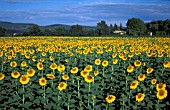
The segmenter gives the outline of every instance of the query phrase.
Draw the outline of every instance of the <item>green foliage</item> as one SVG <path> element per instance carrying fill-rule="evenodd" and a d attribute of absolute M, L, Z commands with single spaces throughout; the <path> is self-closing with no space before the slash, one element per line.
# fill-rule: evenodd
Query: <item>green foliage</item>
<path fill-rule="evenodd" d="M 108 35 L 109 31 L 109 27 L 107 25 L 105 21 L 100 21 L 102 22 L 97 23 L 97 32 L 100 37 L 101 35 L 104 36 Z"/>
<path fill-rule="evenodd" d="M 127 26 L 127 31 L 126 29 L 127 33 L 127 34 L 136 36 L 140 35 L 144 35 L 146 33 L 147 29 L 143 21 L 138 18 L 130 18 L 132 19 L 128 19 L 126 26 Z"/>
<path fill-rule="evenodd" d="M 5 36 L 6 29 L 1 27 L 0 28 L 0 36 Z"/>

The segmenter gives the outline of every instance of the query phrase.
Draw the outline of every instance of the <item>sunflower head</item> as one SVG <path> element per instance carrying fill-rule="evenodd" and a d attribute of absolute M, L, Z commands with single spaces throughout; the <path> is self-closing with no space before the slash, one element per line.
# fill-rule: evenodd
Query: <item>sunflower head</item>
<path fill-rule="evenodd" d="M 68 74 L 66 74 L 62 76 L 63 81 L 64 80 L 68 80 L 69 78 Z"/>
<path fill-rule="evenodd" d="M 153 72 L 153 68 L 148 68 L 146 72 L 149 74 Z"/>
<path fill-rule="evenodd" d="M 135 67 L 137 67 L 141 66 L 142 62 L 141 64 L 140 60 L 136 60 L 134 63 Z"/>
<path fill-rule="evenodd" d="M 102 63 L 103 68 L 104 67 L 108 66 L 108 61 L 106 60 L 105 59 Z"/>
<path fill-rule="evenodd" d="M 136 79 L 135 81 L 133 81 L 130 85 L 130 89 L 136 89 L 139 83 Z"/>
<path fill-rule="evenodd" d="M 92 65 L 87 65 L 84 69 L 85 71 L 90 72 L 91 72 L 93 68 L 92 69 Z"/>
<path fill-rule="evenodd" d="M 144 81 L 146 77 L 146 75 L 144 74 L 140 74 L 138 77 L 139 82 L 140 81 Z"/>
<path fill-rule="evenodd" d="M 46 86 L 47 80 L 44 78 L 40 78 L 39 81 L 39 85 L 42 86 Z"/>
<path fill-rule="evenodd" d="M 85 70 L 82 70 L 80 73 L 81 76 L 84 77 L 88 76 L 89 74 L 89 72 Z"/>
<path fill-rule="evenodd" d="M 158 83 L 160 84 L 156 84 L 156 90 L 158 91 L 162 89 L 165 89 L 166 88 L 166 84 L 162 83 Z"/>
<path fill-rule="evenodd" d="M 94 77 L 90 75 L 88 75 L 85 77 L 85 81 L 88 83 L 90 83 L 94 82 Z"/>
<path fill-rule="evenodd" d="M 68 84 L 64 82 L 60 82 L 58 86 L 58 90 L 61 91 L 65 89 L 66 89 L 67 85 Z"/>
<path fill-rule="evenodd" d="M 27 65 L 28 64 L 24 61 L 22 61 L 21 65 L 22 67 L 26 67 Z"/>
<path fill-rule="evenodd" d="M 0 73 L 0 81 L 4 79 L 5 78 L 5 74 Z"/>
<path fill-rule="evenodd" d="M 134 66 L 130 65 L 129 67 L 128 65 L 127 72 L 129 72 L 130 73 L 134 71 Z"/>
<path fill-rule="evenodd" d="M 10 64 L 11 67 L 16 67 L 17 65 L 18 64 L 14 61 L 13 60 Z"/>
<path fill-rule="evenodd" d="M 56 63 L 53 63 L 50 65 L 50 69 L 53 70 L 57 69 L 58 67 Z"/>
<path fill-rule="evenodd" d="M 168 93 L 166 89 L 160 89 L 162 90 L 158 90 L 157 94 L 156 94 L 158 99 L 161 100 L 166 98 Z"/>
<path fill-rule="evenodd" d="M 96 59 L 95 61 L 95 65 L 100 65 L 101 64 L 101 60 L 100 59 Z"/>
<path fill-rule="evenodd" d="M 47 78 L 52 80 L 56 78 L 55 77 L 54 74 L 46 74 L 46 76 Z"/>
<path fill-rule="evenodd" d="M 113 59 L 112 62 L 113 64 L 117 64 L 118 63 L 118 59 Z"/>
<path fill-rule="evenodd" d="M 43 70 L 44 68 L 43 64 L 40 62 L 38 62 L 37 66 L 38 70 Z"/>
<path fill-rule="evenodd" d="M 151 84 L 156 84 L 157 80 L 156 79 L 152 79 L 151 82 Z"/>
<path fill-rule="evenodd" d="M 94 71 L 94 76 L 98 76 L 99 72 L 100 71 L 95 70 L 97 71 Z"/>
<path fill-rule="evenodd" d="M 26 71 L 28 72 L 26 73 L 29 77 L 33 77 L 35 74 L 35 70 L 34 69 L 30 69 Z"/>
<path fill-rule="evenodd" d="M 139 102 L 143 101 L 145 96 L 145 94 L 139 93 L 136 95 L 136 101 Z"/>
<path fill-rule="evenodd" d="M 105 99 L 107 103 L 113 103 L 115 101 L 116 97 L 114 95 L 110 95 L 105 98 Z"/>
<path fill-rule="evenodd" d="M 65 66 L 64 65 L 60 65 L 59 67 L 58 65 L 58 70 L 59 72 L 63 72 L 65 70 Z"/>
<path fill-rule="evenodd" d="M 18 78 L 20 75 L 20 73 L 18 72 L 12 72 L 11 75 L 13 78 Z"/>
<path fill-rule="evenodd" d="M 78 71 L 78 67 L 75 67 L 71 69 L 71 73 L 74 74 L 76 74 Z"/>
<path fill-rule="evenodd" d="M 30 77 L 29 79 L 28 75 L 22 75 L 20 78 L 20 83 L 24 85 L 29 83 Z"/>

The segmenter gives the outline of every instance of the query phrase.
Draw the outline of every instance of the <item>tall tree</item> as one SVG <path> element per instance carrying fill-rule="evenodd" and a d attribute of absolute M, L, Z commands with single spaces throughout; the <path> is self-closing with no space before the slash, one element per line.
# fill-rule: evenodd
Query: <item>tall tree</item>
<path fill-rule="evenodd" d="M 66 35 L 66 31 L 65 27 L 61 26 L 62 27 L 57 27 L 54 32 L 55 34 L 59 36 L 63 36 Z"/>
<path fill-rule="evenodd" d="M 127 34 L 136 36 L 139 35 L 144 35 L 145 34 L 147 30 L 146 26 L 143 21 L 138 18 L 130 18 L 132 19 L 128 19 L 126 26 L 127 24 L 127 31 L 126 29 L 127 33 Z"/>
<path fill-rule="evenodd" d="M 120 24 L 120 27 L 119 27 L 121 31 L 123 29 L 122 24 L 121 22 Z"/>
<path fill-rule="evenodd" d="M 109 29 L 109 35 L 113 35 L 113 28 L 112 24 L 110 24 Z"/>
<path fill-rule="evenodd" d="M 6 30 L 5 28 L 0 27 L 0 37 L 3 36 L 5 36 Z"/>
<path fill-rule="evenodd" d="M 70 27 L 69 34 L 73 36 L 82 36 L 83 27 L 77 24 L 78 25 L 74 25 Z"/>
<path fill-rule="evenodd" d="M 108 35 L 109 33 L 108 29 L 109 31 L 109 29 L 105 21 L 100 21 L 102 22 L 97 23 L 97 32 L 99 36 L 104 35 Z"/>
<path fill-rule="evenodd" d="M 119 29 L 116 23 L 115 22 L 113 29 L 114 31 Z"/>
<path fill-rule="evenodd" d="M 31 35 L 35 36 L 38 35 L 43 35 L 42 31 L 38 25 L 33 25 L 30 29 L 29 27 L 28 34 Z"/>

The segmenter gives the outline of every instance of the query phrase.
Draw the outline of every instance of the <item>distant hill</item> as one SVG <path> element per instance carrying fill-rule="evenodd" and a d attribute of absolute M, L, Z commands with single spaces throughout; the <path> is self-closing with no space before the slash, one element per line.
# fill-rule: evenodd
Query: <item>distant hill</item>
<path fill-rule="evenodd" d="M 25 32 L 31 27 L 34 25 L 38 25 L 36 24 L 22 23 L 16 23 L 8 22 L 0 21 L 0 27 L 5 28 L 7 30 L 7 34 L 17 33 L 21 33 Z M 40 27 L 42 30 L 47 29 L 53 30 L 54 29 L 58 27 L 64 27 L 66 29 L 70 29 L 71 25 L 57 24 L 51 24 L 53 25 L 41 26 Z M 94 26 L 83 26 L 83 28 L 88 29 L 96 29 L 96 27 Z"/>

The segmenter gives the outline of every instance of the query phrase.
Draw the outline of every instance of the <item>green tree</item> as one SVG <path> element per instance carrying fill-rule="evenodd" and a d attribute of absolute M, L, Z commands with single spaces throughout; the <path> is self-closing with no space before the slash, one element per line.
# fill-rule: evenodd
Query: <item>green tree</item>
<path fill-rule="evenodd" d="M 119 30 L 119 29 L 116 23 L 115 23 L 113 28 L 114 32 L 115 30 Z"/>
<path fill-rule="evenodd" d="M 0 37 L 3 36 L 5 36 L 6 30 L 5 28 L 0 27 Z"/>
<path fill-rule="evenodd" d="M 65 27 L 61 26 L 62 27 L 57 27 L 54 32 L 55 34 L 55 35 L 59 36 L 63 36 L 66 35 L 66 31 Z"/>
<path fill-rule="evenodd" d="M 120 27 L 119 27 L 121 31 L 123 29 L 122 24 L 121 22 L 120 24 Z"/>
<path fill-rule="evenodd" d="M 52 33 L 50 29 L 46 29 L 43 31 L 43 35 L 48 36 L 50 36 Z"/>
<path fill-rule="evenodd" d="M 109 29 L 109 35 L 113 35 L 113 29 L 114 31 L 112 24 L 110 24 Z"/>
<path fill-rule="evenodd" d="M 105 21 L 100 21 L 102 22 L 97 23 L 97 32 L 99 36 L 104 35 L 108 35 L 109 33 L 109 28 L 106 23 Z"/>
<path fill-rule="evenodd" d="M 127 26 L 127 31 L 126 29 L 127 33 L 127 34 L 136 36 L 139 35 L 144 35 L 145 34 L 147 30 L 146 26 L 143 21 L 138 18 L 130 18 L 132 19 L 128 19 L 126 26 Z"/>
<path fill-rule="evenodd" d="M 74 25 L 70 27 L 69 34 L 73 36 L 82 36 L 83 28 L 83 27 L 77 24 L 78 25 Z"/>
<path fill-rule="evenodd" d="M 34 36 L 40 35 L 43 35 L 42 31 L 38 25 L 33 25 L 30 29 L 29 27 L 28 34 Z"/>

